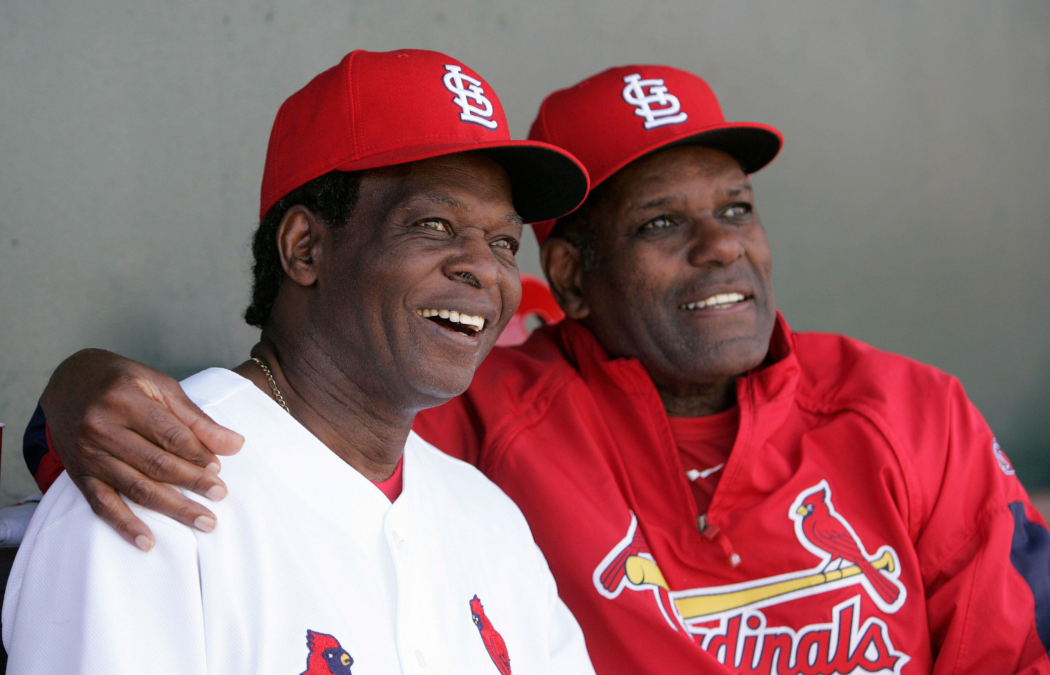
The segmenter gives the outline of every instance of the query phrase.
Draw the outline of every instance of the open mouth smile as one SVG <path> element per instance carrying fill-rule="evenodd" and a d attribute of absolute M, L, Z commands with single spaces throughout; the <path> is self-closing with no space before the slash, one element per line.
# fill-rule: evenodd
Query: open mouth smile
<path fill-rule="evenodd" d="M 484 330 L 486 322 L 485 318 L 450 309 L 416 309 L 416 313 L 422 317 L 432 321 L 445 329 L 465 335 L 472 336 Z"/>
<path fill-rule="evenodd" d="M 721 293 L 713 295 L 703 300 L 679 305 L 679 309 L 690 311 L 708 309 L 728 309 L 733 307 L 740 303 L 747 301 L 751 297 L 737 292 L 731 292 L 727 293 Z"/>

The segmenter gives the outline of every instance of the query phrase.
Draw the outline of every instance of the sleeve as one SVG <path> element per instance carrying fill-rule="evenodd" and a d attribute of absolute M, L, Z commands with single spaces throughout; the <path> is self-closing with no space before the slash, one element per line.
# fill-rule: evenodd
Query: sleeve
<path fill-rule="evenodd" d="M 467 462 L 476 467 L 480 466 L 481 449 L 484 437 L 484 428 L 467 395 L 463 394 L 440 406 L 422 411 L 418 413 L 413 424 L 413 430 L 426 441 L 443 452 L 457 459 Z"/>
<path fill-rule="evenodd" d="M 548 641 L 551 667 L 549 672 L 553 675 L 594 675 L 595 671 L 588 654 L 582 630 L 571 612 L 559 596 L 556 583 L 544 557 L 538 546 L 532 544 L 543 576 L 550 616 Z"/>
<path fill-rule="evenodd" d="M 23 438 L 23 454 L 28 468 L 42 492 L 46 492 L 62 472 L 64 467 L 50 441 L 46 418 L 39 402 L 25 431 Z"/>
<path fill-rule="evenodd" d="M 939 439 L 929 439 L 941 447 L 920 460 L 917 472 L 923 485 L 917 501 L 924 517 L 916 545 L 922 570 L 931 640 L 936 659 L 934 673 L 1050 673 L 1050 533 L 1044 520 L 1032 505 L 1013 468 L 982 416 L 966 397 L 959 382 L 952 380 L 946 404 L 924 421 L 929 429 L 939 427 Z"/>
<path fill-rule="evenodd" d="M 194 535 L 184 526 L 139 511 L 138 516 L 149 518 L 157 540 L 154 550 L 147 554 L 127 545 L 113 530 L 95 517 L 78 493 L 79 506 L 56 519 L 45 517 L 43 525 L 31 529 L 14 565 L 5 598 L 3 636 L 9 656 L 7 672 L 23 675 L 80 674 L 138 675 L 143 672 L 177 675 L 195 675 L 206 673 L 202 606 Z M 52 490 L 76 491 L 75 486 L 64 476 Z"/>
<path fill-rule="evenodd" d="M 581 629 L 568 608 L 557 595 L 555 589 L 554 609 L 550 635 L 551 675 L 594 675 L 594 670 L 589 658 Z"/>

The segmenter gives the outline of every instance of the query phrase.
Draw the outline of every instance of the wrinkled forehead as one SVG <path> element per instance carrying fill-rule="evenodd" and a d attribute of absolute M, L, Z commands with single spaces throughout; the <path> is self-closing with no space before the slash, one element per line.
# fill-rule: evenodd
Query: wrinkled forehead
<path fill-rule="evenodd" d="M 619 171 L 606 182 L 611 193 L 628 194 L 652 190 L 667 190 L 686 183 L 708 185 L 713 189 L 733 184 L 749 184 L 747 177 L 736 160 L 721 150 L 700 146 L 685 146 L 664 149 L 645 156 L 636 160 Z"/>
<path fill-rule="evenodd" d="M 506 170 L 496 161 L 479 153 L 472 152 L 455 154 L 365 171 L 362 176 L 361 197 L 384 212 L 416 206 L 435 205 L 458 210 L 465 213 L 491 209 L 501 211 L 504 218 L 520 224 L 521 219 L 514 210 L 510 179 Z"/>
<path fill-rule="evenodd" d="M 685 146 L 665 149 L 649 154 L 629 164 L 598 186 L 588 199 L 590 208 L 620 214 L 627 210 L 665 205 L 671 201 L 688 197 L 725 198 L 751 193 L 750 181 L 736 160 L 726 153 L 716 149 L 700 146 Z"/>

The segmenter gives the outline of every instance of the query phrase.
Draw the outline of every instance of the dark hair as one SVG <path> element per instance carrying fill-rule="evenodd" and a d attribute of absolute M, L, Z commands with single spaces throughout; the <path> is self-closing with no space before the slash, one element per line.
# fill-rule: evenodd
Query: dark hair
<path fill-rule="evenodd" d="M 312 180 L 288 193 L 269 209 L 262 219 L 252 241 L 253 264 L 252 268 L 253 276 L 251 302 L 244 314 L 245 321 L 250 325 L 262 328 L 268 320 L 280 287 L 285 275 L 278 250 L 276 237 L 278 229 L 288 210 L 295 206 L 305 207 L 329 227 L 342 227 L 349 221 L 359 196 L 360 173 L 334 170 Z"/>
<path fill-rule="evenodd" d="M 577 210 L 557 220 L 548 237 L 562 238 L 573 244 L 581 252 L 583 271 L 590 271 L 598 265 L 597 236 L 593 221 L 594 210 L 606 199 L 605 183 L 592 190 L 583 203 Z"/>

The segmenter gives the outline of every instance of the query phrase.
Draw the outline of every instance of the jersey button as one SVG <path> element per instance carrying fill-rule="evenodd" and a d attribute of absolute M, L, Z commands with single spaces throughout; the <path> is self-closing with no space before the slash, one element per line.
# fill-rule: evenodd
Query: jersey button
<path fill-rule="evenodd" d="M 416 659 L 418 663 L 421 668 L 426 668 L 426 660 L 422 651 L 420 650 L 416 650 L 415 655 Z"/>

